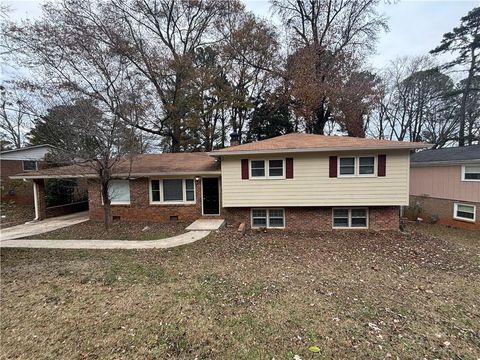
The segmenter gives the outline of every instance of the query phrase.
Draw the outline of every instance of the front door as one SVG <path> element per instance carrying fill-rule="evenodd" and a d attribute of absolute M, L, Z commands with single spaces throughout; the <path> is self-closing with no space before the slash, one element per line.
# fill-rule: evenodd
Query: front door
<path fill-rule="evenodd" d="M 203 178 L 202 183 L 203 189 L 202 187 L 203 200 L 202 198 L 203 206 L 203 215 L 219 215 L 219 185 L 218 178 Z"/>

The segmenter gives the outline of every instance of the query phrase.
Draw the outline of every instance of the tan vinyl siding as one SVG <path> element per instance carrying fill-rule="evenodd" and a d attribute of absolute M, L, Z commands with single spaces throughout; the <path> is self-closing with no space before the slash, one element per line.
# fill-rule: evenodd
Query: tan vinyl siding
<path fill-rule="evenodd" d="M 409 151 L 401 150 L 374 152 L 345 152 L 332 154 L 322 153 L 285 154 L 285 157 L 294 157 L 294 179 L 241 179 L 241 159 L 267 159 L 280 158 L 278 154 L 270 156 L 266 155 L 236 156 L 222 158 L 222 194 L 224 207 L 295 206 L 389 206 L 408 205 L 409 163 Z M 329 156 L 345 156 L 376 155 L 381 154 L 387 154 L 386 167 L 386 177 L 347 177 L 329 178 Z"/>

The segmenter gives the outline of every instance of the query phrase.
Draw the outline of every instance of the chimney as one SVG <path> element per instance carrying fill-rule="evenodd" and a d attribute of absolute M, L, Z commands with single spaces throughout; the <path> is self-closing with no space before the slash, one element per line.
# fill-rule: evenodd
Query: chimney
<path fill-rule="evenodd" d="M 240 140 L 241 138 L 239 134 L 235 132 L 234 132 L 230 134 L 230 146 L 233 146 L 240 145 Z"/>

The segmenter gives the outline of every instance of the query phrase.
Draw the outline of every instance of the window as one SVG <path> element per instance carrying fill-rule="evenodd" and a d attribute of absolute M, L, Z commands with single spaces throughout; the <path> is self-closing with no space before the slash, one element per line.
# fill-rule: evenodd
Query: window
<path fill-rule="evenodd" d="M 186 190 L 186 201 L 194 201 L 195 191 L 194 180 L 192 179 L 187 179 L 185 180 Z"/>
<path fill-rule="evenodd" d="M 283 177 L 283 160 L 269 160 L 269 177 Z"/>
<path fill-rule="evenodd" d="M 37 165 L 36 161 L 23 160 L 23 170 L 26 171 L 36 171 L 37 169 Z"/>
<path fill-rule="evenodd" d="M 130 205 L 130 193 L 129 180 L 109 180 L 108 187 L 109 197 L 112 205 Z"/>
<path fill-rule="evenodd" d="M 160 190 L 160 180 L 152 180 L 151 183 L 151 194 L 152 202 L 159 202 L 161 201 Z"/>
<path fill-rule="evenodd" d="M 338 208 L 333 210 L 333 228 L 368 228 L 368 212 L 366 208 Z"/>
<path fill-rule="evenodd" d="M 475 205 L 471 205 L 458 203 L 454 203 L 454 218 L 458 220 L 462 220 L 471 222 L 475 222 L 476 220 L 476 207 Z"/>
<path fill-rule="evenodd" d="M 251 176 L 254 177 L 265 177 L 265 161 L 263 160 L 252 160 L 251 163 Z"/>
<path fill-rule="evenodd" d="M 152 179 L 150 182 L 150 199 L 151 203 L 188 203 L 195 202 L 195 181 L 192 179 Z"/>
<path fill-rule="evenodd" d="M 267 210 L 261 209 L 253 209 L 252 212 L 252 227 L 266 227 L 267 225 Z"/>
<path fill-rule="evenodd" d="M 342 175 L 355 175 L 355 158 L 353 157 L 350 157 L 346 158 L 340 158 L 340 169 L 339 174 Z"/>
<path fill-rule="evenodd" d="M 375 156 L 361 156 L 357 157 L 339 157 L 339 176 L 371 176 L 375 175 L 375 162 L 376 164 Z"/>
<path fill-rule="evenodd" d="M 462 168 L 462 180 L 465 181 L 480 181 L 480 165 L 464 165 Z"/>
<path fill-rule="evenodd" d="M 250 170 L 252 178 L 261 178 L 265 179 L 270 178 L 284 178 L 284 159 L 272 159 L 270 160 L 250 160 Z"/>
<path fill-rule="evenodd" d="M 359 175 L 373 175 L 375 171 L 374 172 L 375 166 L 375 157 L 371 156 L 367 156 L 369 157 L 359 157 Z"/>
<path fill-rule="evenodd" d="M 168 201 L 175 201 L 179 202 L 183 201 L 183 189 L 182 180 L 180 179 L 166 179 L 164 180 L 163 181 L 163 201 L 167 202 Z"/>
<path fill-rule="evenodd" d="M 285 226 L 284 215 L 284 209 L 252 209 L 252 227 L 282 228 Z"/>

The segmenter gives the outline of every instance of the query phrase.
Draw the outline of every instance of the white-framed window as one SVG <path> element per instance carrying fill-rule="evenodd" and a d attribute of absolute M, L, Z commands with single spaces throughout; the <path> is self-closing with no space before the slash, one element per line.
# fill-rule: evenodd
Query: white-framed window
<path fill-rule="evenodd" d="M 23 160 L 23 171 L 36 171 L 37 169 L 37 162 L 32 160 Z"/>
<path fill-rule="evenodd" d="M 195 203 L 195 184 L 194 179 L 150 179 L 150 204 L 172 204 Z"/>
<path fill-rule="evenodd" d="M 251 224 L 252 228 L 285 228 L 285 218 L 284 209 L 280 208 L 264 208 L 262 209 L 252 209 L 251 214 Z"/>
<path fill-rule="evenodd" d="M 376 156 L 367 155 L 365 156 L 356 156 L 340 157 L 338 163 L 338 171 L 339 177 L 367 176 L 376 176 Z"/>
<path fill-rule="evenodd" d="M 285 178 L 285 163 L 284 159 L 270 159 L 268 160 L 250 160 L 250 175 L 252 179 L 261 178 L 265 179 L 267 178 L 271 179 L 272 178 Z"/>
<path fill-rule="evenodd" d="M 251 176 L 253 178 L 263 178 L 266 176 L 265 165 L 265 160 L 251 160 L 250 162 Z"/>
<path fill-rule="evenodd" d="M 110 180 L 108 183 L 108 191 L 111 205 L 130 205 L 130 188 L 129 184 L 130 184 L 129 180 Z"/>
<path fill-rule="evenodd" d="M 368 228 L 368 208 L 333 208 L 332 211 L 332 227 L 341 229 L 342 228 Z"/>
<path fill-rule="evenodd" d="M 474 205 L 459 203 L 454 203 L 454 213 L 453 215 L 454 219 L 471 222 L 475 222 L 476 220 L 476 206 Z"/>
<path fill-rule="evenodd" d="M 462 168 L 462 181 L 480 181 L 480 165 L 463 165 Z"/>

